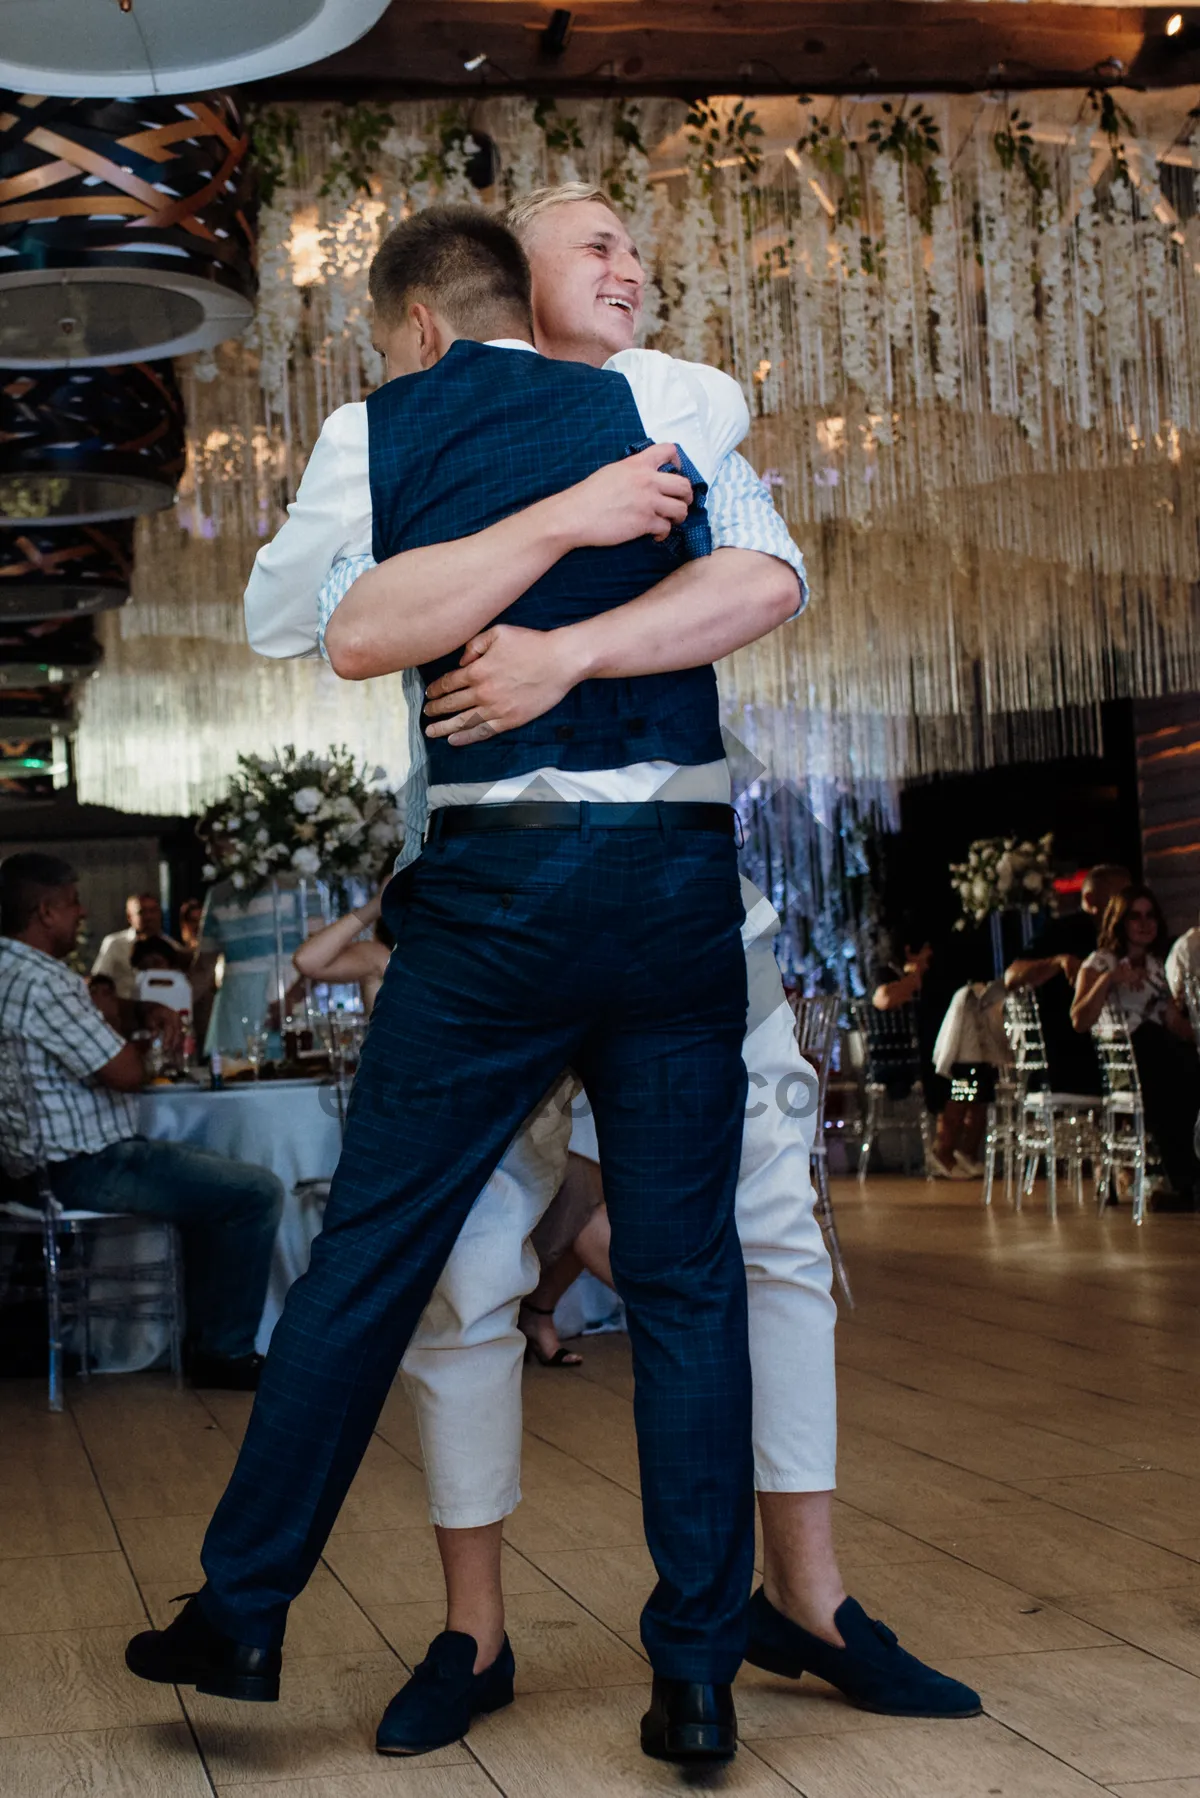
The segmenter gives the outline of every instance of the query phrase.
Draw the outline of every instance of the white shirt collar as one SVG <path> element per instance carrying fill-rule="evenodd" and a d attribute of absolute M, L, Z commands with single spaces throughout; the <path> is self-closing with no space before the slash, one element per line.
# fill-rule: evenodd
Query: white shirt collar
<path fill-rule="evenodd" d="M 496 347 L 508 349 L 527 351 L 534 354 L 538 353 L 533 345 L 526 341 L 514 339 L 496 339 L 486 341 L 485 347 Z"/>

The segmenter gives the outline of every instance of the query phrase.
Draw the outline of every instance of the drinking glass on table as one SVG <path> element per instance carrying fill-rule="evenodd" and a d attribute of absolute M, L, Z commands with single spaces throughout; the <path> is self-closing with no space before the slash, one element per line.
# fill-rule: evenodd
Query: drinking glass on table
<path fill-rule="evenodd" d="M 357 1065 L 365 1032 L 365 1020 L 361 1013 L 348 1011 L 339 1006 L 333 1017 L 333 1035 L 338 1056 L 344 1068 Z"/>
<path fill-rule="evenodd" d="M 247 1058 L 253 1071 L 255 1081 L 259 1078 L 261 1066 L 265 1058 L 268 1044 L 268 1032 L 263 1022 L 254 1023 L 243 1017 L 242 1024 Z"/>

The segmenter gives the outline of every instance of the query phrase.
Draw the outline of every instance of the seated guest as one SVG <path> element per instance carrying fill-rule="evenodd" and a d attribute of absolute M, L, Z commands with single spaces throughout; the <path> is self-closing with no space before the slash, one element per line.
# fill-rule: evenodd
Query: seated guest
<path fill-rule="evenodd" d="M 393 940 L 381 917 L 382 888 L 368 903 L 314 932 L 295 952 L 292 959 L 296 970 L 307 979 L 321 983 L 359 985 L 365 1015 L 371 1014 L 390 956 Z M 374 926 L 371 939 L 361 940 L 363 931 Z"/>
<path fill-rule="evenodd" d="M 151 893 L 131 894 L 126 902 L 127 929 L 104 936 L 92 968 L 93 974 L 106 974 L 115 981 L 118 998 L 132 1001 L 136 996 L 136 981 L 131 964 L 132 949 L 137 941 L 151 937 L 162 938 L 168 942 L 175 953 L 184 954 L 182 946 L 165 937 L 161 902 Z"/>
<path fill-rule="evenodd" d="M 173 994 L 178 997 L 178 990 L 173 983 L 180 977 L 173 973 L 156 971 L 147 976 L 142 973 L 143 968 L 164 969 L 170 964 L 160 951 L 156 952 L 151 945 L 158 943 L 171 954 L 163 939 L 146 939 L 144 943 L 135 943 L 131 959 L 136 983 L 134 1000 L 123 1000 L 118 997 L 115 980 L 109 975 L 93 974 L 87 978 L 86 985 L 93 1004 L 112 1029 L 127 1040 L 139 1030 L 149 1030 L 175 1049 L 182 1038 L 181 1021 L 177 1012 L 166 1006 L 166 992 L 148 993 L 143 990 L 143 978 L 169 983 Z M 184 981 L 186 996 L 179 1010 L 190 1009 L 190 987 Z"/>
<path fill-rule="evenodd" d="M 274 1173 L 188 1145 L 146 1141 L 138 1135 L 133 1096 L 145 1079 L 140 1055 L 101 1016 L 83 980 L 64 966 L 84 914 L 73 869 L 55 857 L 23 852 L 0 861 L 0 1035 L 15 1042 L 21 1053 L 51 1186 L 64 1208 L 133 1213 L 177 1225 L 183 1233 L 188 1317 L 188 1366 L 194 1385 L 249 1390 L 257 1385 L 260 1358 L 253 1353 L 282 1199 L 282 1188 Z M 17 1178 L 32 1170 L 32 1148 L 13 1117 L 0 1112 L 0 1166 Z"/>
<path fill-rule="evenodd" d="M 615 1292 L 610 1256 L 611 1231 L 605 1199 L 594 1125 L 590 1111 L 574 1120 L 570 1150 L 562 1186 L 528 1239 L 537 1256 L 541 1271 L 537 1288 L 519 1304 L 518 1325 L 527 1341 L 525 1358 L 554 1369 L 579 1367 L 583 1357 L 561 1346 L 554 1320 L 558 1303 L 584 1270 Z"/>
<path fill-rule="evenodd" d="M 905 1096 L 920 1078 L 927 1110 L 938 1118 L 936 1138 L 927 1155 L 927 1172 L 934 1178 L 961 1180 L 977 1177 L 982 1171 L 977 1159 L 991 1093 L 977 1086 L 975 1102 L 953 1099 L 951 1081 L 938 1073 L 934 1066 L 937 1037 L 953 993 L 962 980 L 961 957 L 945 949 L 935 955 L 928 932 L 909 923 L 896 934 L 893 958 L 877 968 L 871 1009 L 880 1013 L 909 1012 L 916 1049 L 912 1056 L 898 1059 L 895 1038 L 874 1038 L 868 1022 L 868 1055 L 873 1078 L 880 1079 L 893 1099 Z"/>
<path fill-rule="evenodd" d="M 130 955 L 130 966 L 136 972 L 149 969 L 154 970 L 175 971 L 181 969 L 188 959 L 186 951 L 182 951 L 168 938 L 158 934 L 140 938 L 133 944 Z"/>
<path fill-rule="evenodd" d="M 1142 1087 L 1146 1123 L 1157 1143 L 1168 1178 L 1178 1200 L 1190 1206 L 1195 1200 L 1200 1172 L 1192 1139 L 1200 1107 L 1200 1069 L 1190 1022 L 1170 995 L 1161 955 L 1169 936 L 1158 901 L 1146 885 L 1130 885 L 1107 904 L 1100 929 L 1098 949 L 1084 961 L 1078 973 L 1071 1017 L 1077 1031 L 1091 1030 L 1108 1001 L 1120 1009 L 1128 1025 Z"/>
<path fill-rule="evenodd" d="M 1061 1093 L 1091 1095 L 1102 1091 L 1099 1067 L 1090 1038 L 1075 1031 L 1070 1017 L 1077 973 L 1084 960 L 1095 951 L 1100 920 L 1110 899 L 1130 884 L 1130 871 L 1116 864 L 1096 864 L 1085 877 L 1081 891 L 1081 909 L 1073 914 L 1049 918 L 1033 936 L 1024 956 L 1014 961 L 1005 972 L 1005 984 L 1010 993 L 1024 988 L 1035 990 L 1047 1057 L 1051 1090 Z"/>
<path fill-rule="evenodd" d="M 986 1170 L 978 1158 L 989 1107 L 995 1098 L 1000 1069 L 1010 1064 L 1012 1058 L 1003 1025 L 1004 986 L 1001 980 L 964 982 L 953 994 L 934 1043 L 934 1074 L 950 1083 L 950 1097 L 940 1113 L 934 1156 L 944 1168 L 950 1161 L 972 1177 L 980 1177 Z"/>
<path fill-rule="evenodd" d="M 1189 981 L 1195 985 L 1200 985 L 1200 926 L 1193 926 L 1176 940 L 1166 958 L 1165 969 L 1169 989 L 1176 1004 L 1185 1012 L 1188 1008 L 1187 988 Z"/>
<path fill-rule="evenodd" d="M 188 898 L 181 902 L 179 908 L 179 941 L 189 956 L 195 954 L 199 947 L 200 939 L 200 929 L 203 911 L 203 901 L 198 898 Z"/>
<path fill-rule="evenodd" d="M 190 1011 L 192 1006 L 192 989 L 188 978 L 181 968 L 182 958 L 168 938 L 152 936 L 137 941 L 133 947 L 130 960 L 135 979 L 136 998 L 142 1005 L 162 1006 L 175 1013 Z"/>

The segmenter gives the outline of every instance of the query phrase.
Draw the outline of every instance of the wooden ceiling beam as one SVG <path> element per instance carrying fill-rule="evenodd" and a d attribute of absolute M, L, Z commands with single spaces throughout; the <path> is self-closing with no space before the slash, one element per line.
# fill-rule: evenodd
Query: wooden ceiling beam
<path fill-rule="evenodd" d="M 1168 39 L 1164 26 L 1175 8 L 1012 3 L 1008 0 L 612 0 L 591 0 L 571 9 L 571 32 L 561 54 L 547 55 L 541 41 L 554 9 L 538 0 L 395 0 L 380 22 L 358 43 L 324 61 L 254 88 L 262 97 L 339 99 L 474 96 L 512 91 L 553 95 L 759 93 L 960 92 L 1119 83 L 1124 86 L 1171 87 L 1200 82 L 1200 6 L 1183 8 L 1184 30 Z M 473 72 L 463 65 L 481 55 L 487 60 Z"/>

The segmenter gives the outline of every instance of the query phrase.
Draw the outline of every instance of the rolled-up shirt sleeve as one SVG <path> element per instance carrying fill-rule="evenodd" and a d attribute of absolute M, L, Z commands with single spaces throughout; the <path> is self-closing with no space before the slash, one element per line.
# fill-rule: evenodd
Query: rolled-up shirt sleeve
<path fill-rule="evenodd" d="M 321 585 L 317 599 L 317 646 L 322 657 L 328 660 L 325 638 L 327 626 L 334 612 L 359 576 L 377 565 L 370 554 L 339 557 Z"/>
<path fill-rule="evenodd" d="M 732 451 L 722 460 L 708 492 L 707 509 L 714 550 L 728 546 L 773 555 L 793 568 L 799 585 L 799 596 L 794 617 L 804 610 L 810 597 L 803 555 L 790 536 L 786 522 L 776 510 L 769 489 L 743 456 Z"/>
<path fill-rule="evenodd" d="M 342 406 L 325 421 L 284 524 L 272 540 L 259 551 L 243 598 L 248 641 L 258 653 L 273 658 L 311 656 L 318 652 L 318 594 L 337 558 L 370 550 L 372 527 L 366 408 L 362 402 Z"/>

